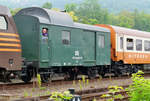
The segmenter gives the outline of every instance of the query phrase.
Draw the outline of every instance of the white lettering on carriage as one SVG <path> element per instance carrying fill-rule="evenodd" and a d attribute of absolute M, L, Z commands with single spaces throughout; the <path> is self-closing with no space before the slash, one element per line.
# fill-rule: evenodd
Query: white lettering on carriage
<path fill-rule="evenodd" d="M 130 54 L 129 53 L 128 58 L 139 58 L 144 59 L 148 59 L 148 56 L 144 54 Z"/>

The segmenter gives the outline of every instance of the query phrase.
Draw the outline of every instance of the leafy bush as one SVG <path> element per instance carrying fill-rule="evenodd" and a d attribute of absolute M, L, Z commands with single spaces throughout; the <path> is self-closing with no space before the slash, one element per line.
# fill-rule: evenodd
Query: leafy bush
<path fill-rule="evenodd" d="M 149 79 L 145 79 L 143 75 L 144 73 L 142 71 L 138 71 L 138 73 L 134 74 L 132 74 L 132 79 L 133 83 L 128 87 L 130 88 L 127 88 L 128 94 L 130 98 L 130 101 L 150 101 L 150 80 Z"/>
<path fill-rule="evenodd" d="M 72 99 L 73 95 L 69 93 L 71 92 L 68 91 L 66 91 L 62 93 L 60 92 L 53 92 L 50 98 L 51 99 L 55 101 L 67 101 L 71 99 Z"/>
<path fill-rule="evenodd" d="M 100 97 L 105 98 L 110 98 L 106 100 L 109 101 L 115 101 L 115 99 L 121 99 L 119 100 L 123 99 L 123 95 L 121 94 L 117 94 L 115 93 L 122 91 L 120 90 L 124 90 L 123 87 L 115 86 L 112 86 L 108 87 L 108 89 L 110 94 L 104 94 Z"/>

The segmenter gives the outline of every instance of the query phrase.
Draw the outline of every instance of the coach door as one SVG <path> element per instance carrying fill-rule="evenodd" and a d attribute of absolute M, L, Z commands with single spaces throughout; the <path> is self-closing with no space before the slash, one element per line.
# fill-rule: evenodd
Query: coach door
<path fill-rule="evenodd" d="M 100 32 L 102 33 L 97 33 L 96 36 L 96 64 L 99 65 L 106 65 L 110 64 L 110 38 L 108 33 L 106 33 Z"/>
<path fill-rule="evenodd" d="M 46 66 L 47 67 L 49 63 L 49 48 L 50 50 L 49 43 L 49 30 L 47 26 L 41 26 L 40 29 L 40 59 L 42 63 L 42 65 L 43 63 L 45 67 Z"/>
<path fill-rule="evenodd" d="M 118 34 L 117 47 L 117 51 L 118 55 L 117 55 L 119 59 L 123 60 L 124 58 L 124 36 L 122 34 Z"/>

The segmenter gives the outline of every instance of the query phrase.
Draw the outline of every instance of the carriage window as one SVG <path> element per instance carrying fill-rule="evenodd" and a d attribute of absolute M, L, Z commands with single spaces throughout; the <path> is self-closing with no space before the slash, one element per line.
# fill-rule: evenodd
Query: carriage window
<path fill-rule="evenodd" d="M 123 49 L 123 37 L 120 37 L 120 49 Z"/>
<path fill-rule="evenodd" d="M 5 30 L 7 30 L 7 24 L 6 20 L 4 16 L 0 16 L 0 29 Z"/>
<path fill-rule="evenodd" d="M 133 50 L 134 46 L 133 48 L 134 44 L 133 39 L 129 38 L 127 38 L 127 50 Z"/>
<path fill-rule="evenodd" d="M 70 43 L 70 32 L 68 31 L 62 31 L 62 43 L 66 45 L 69 45 Z"/>
<path fill-rule="evenodd" d="M 48 29 L 46 28 L 42 28 L 42 36 L 47 37 L 48 37 Z"/>
<path fill-rule="evenodd" d="M 99 48 L 104 48 L 105 43 L 105 39 L 103 35 L 98 35 L 98 44 Z"/>
<path fill-rule="evenodd" d="M 144 50 L 146 51 L 150 51 L 150 41 L 144 41 Z"/>
<path fill-rule="evenodd" d="M 138 51 L 142 51 L 142 40 L 136 39 L 136 50 Z"/>

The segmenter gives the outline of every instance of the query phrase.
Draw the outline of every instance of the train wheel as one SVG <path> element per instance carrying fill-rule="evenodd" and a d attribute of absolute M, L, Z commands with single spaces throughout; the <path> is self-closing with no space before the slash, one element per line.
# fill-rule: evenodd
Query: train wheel
<path fill-rule="evenodd" d="M 70 73 L 70 78 L 68 79 L 72 80 L 76 80 L 77 78 L 77 74 L 76 73 L 74 74 L 73 72 L 71 75 Z"/>
<path fill-rule="evenodd" d="M 137 73 L 138 72 L 138 68 L 136 67 L 135 66 L 132 70 L 132 73 Z"/>
<path fill-rule="evenodd" d="M 115 69 L 114 74 L 116 77 L 121 77 L 123 74 L 122 70 L 120 69 Z"/>
<path fill-rule="evenodd" d="M 78 74 L 74 72 L 70 72 L 70 71 L 66 73 L 65 76 L 65 80 L 77 80 L 77 78 Z"/>
<path fill-rule="evenodd" d="M 105 77 L 105 71 L 100 71 L 97 73 L 103 77 Z"/>
<path fill-rule="evenodd" d="M 44 83 L 46 83 L 50 81 L 51 79 L 49 74 L 41 74 L 41 81 Z"/>
<path fill-rule="evenodd" d="M 31 81 L 31 76 L 21 76 L 22 82 L 23 80 L 26 84 L 27 83 Z"/>
<path fill-rule="evenodd" d="M 24 81 L 26 83 L 30 82 L 32 78 L 31 73 L 30 74 L 29 70 L 23 70 L 22 73 L 23 75 L 21 77 L 22 81 Z"/>
<path fill-rule="evenodd" d="M 88 69 L 88 70 L 87 74 L 89 79 L 93 79 L 96 78 L 96 71 L 91 69 Z"/>
<path fill-rule="evenodd" d="M 122 74 L 116 71 L 115 71 L 114 75 L 117 77 L 121 77 L 122 75 Z"/>
<path fill-rule="evenodd" d="M 3 73 L 4 78 L 4 82 L 11 82 L 10 78 L 10 74 L 12 73 L 4 71 L 4 75 Z"/>

